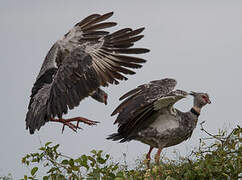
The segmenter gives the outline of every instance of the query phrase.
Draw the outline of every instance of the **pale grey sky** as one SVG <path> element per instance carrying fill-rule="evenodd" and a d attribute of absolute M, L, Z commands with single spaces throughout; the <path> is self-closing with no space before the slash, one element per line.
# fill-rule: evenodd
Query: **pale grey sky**
<path fill-rule="evenodd" d="M 40 146 L 39 137 L 43 143 L 49 141 L 61 144 L 61 149 L 64 153 L 76 157 L 93 149 L 101 149 L 113 156 L 115 161 L 122 159 L 122 153 L 127 153 L 127 158 L 130 165 L 134 164 L 135 159 L 148 151 L 148 146 L 134 141 L 123 144 L 106 140 L 107 135 L 116 131 L 117 127 L 112 124 L 116 117 L 109 117 L 114 108 L 119 104 L 118 99 L 122 94 L 138 85 L 157 79 L 168 77 L 177 78 L 179 88 L 184 90 L 203 91 L 209 93 L 212 103 L 204 108 L 198 122 L 206 121 L 205 127 L 211 132 L 215 132 L 220 128 L 227 127 L 231 128 L 240 123 L 242 92 L 241 78 L 242 56 L 242 0 L 202 0 L 198 1 L 186 0 L 182 1 L 178 0 L 143 1 L 139 0 L 127 1 L 98 0 L 78 1 L 72 0 L 68 1 L 60 0 L 49 1 L 45 0 L 40 1 L 20 0 L 1 0 L 0 5 L 0 80 L 1 84 L 0 103 L 1 118 L 0 135 L 0 175 L 12 173 L 15 179 L 23 177 L 27 170 L 21 163 L 21 158 L 27 153 L 36 151 Z M 110 30 L 127 27 L 133 28 L 146 27 L 144 38 L 136 45 L 148 48 L 152 51 L 144 56 L 148 61 L 142 69 L 138 70 L 136 76 L 130 76 L 128 82 L 123 82 L 118 86 L 111 86 L 105 89 L 109 94 L 109 103 L 106 107 L 90 98 L 83 100 L 79 106 L 69 113 L 67 117 L 82 116 L 101 121 L 99 125 L 95 127 L 82 126 L 84 130 L 74 133 L 66 128 L 65 132 L 61 135 L 61 124 L 47 123 L 36 135 L 30 135 L 25 129 L 25 117 L 31 89 L 44 58 L 51 45 L 72 27 L 76 22 L 93 13 L 104 13 L 114 11 L 114 15 L 111 20 L 118 22 L 119 26 Z M 182 155 L 189 154 L 191 148 L 197 146 L 200 137 L 204 136 L 198 125 L 191 139 L 179 145 L 166 149 L 167 155 L 173 157 L 171 153 L 174 148 L 179 150 Z M 184 111 L 190 109 L 192 98 L 188 98 L 175 106 Z"/>

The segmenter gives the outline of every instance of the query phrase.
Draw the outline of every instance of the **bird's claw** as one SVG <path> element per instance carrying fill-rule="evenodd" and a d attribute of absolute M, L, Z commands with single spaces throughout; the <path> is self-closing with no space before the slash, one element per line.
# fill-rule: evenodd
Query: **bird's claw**
<path fill-rule="evenodd" d="M 91 125 L 95 125 L 100 122 L 96 121 L 93 121 L 82 117 L 75 117 L 77 118 L 63 119 L 51 119 L 50 121 L 63 123 L 62 132 L 63 134 L 65 126 L 67 126 L 75 132 L 77 132 L 78 129 L 83 129 L 79 126 L 79 122 L 82 122 L 88 125 L 93 126 Z M 75 125 L 71 122 L 73 122 L 75 121 L 78 123 Z"/>
<path fill-rule="evenodd" d="M 81 129 L 83 128 L 79 127 L 79 121 L 77 121 L 77 125 L 72 124 L 71 122 L 67 122 L 63 123 L 62 132 L 63 134 L 65 126 L 67 126 L 75 132 L 77 132 L 78 128 L 79 129 L 83 130 Z"/>

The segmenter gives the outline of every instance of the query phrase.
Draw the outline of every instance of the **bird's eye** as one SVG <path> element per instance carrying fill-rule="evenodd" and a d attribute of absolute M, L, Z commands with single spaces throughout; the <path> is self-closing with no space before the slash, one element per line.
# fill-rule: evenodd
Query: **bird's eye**
<path fill-rule="evenodd" d="M 208 97 L 204 95 L 201 97 L 206 100 L 208 99 Z"/>

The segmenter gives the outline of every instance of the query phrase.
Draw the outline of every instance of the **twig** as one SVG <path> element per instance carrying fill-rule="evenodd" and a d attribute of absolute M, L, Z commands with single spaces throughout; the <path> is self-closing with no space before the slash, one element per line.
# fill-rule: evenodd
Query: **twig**
<path fill-rule="evenodd" d="M 218 140 L 222 143 L 223 143 L 225 142 L 221 139 L 217 137 L 219 136 L 215 135 L 214 135 L 210 133 L 203 128 L 203 124 L 206 122 L 204 121 L 200 123 L 201 129 L 203 131 L 208 135 Z"/>

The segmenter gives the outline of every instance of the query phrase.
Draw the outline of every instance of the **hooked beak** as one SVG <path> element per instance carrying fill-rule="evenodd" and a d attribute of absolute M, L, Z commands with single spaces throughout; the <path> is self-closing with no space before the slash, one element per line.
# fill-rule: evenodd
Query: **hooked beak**
<path fill-rule="evenodd" d="M 207 103 L 210 104 L 211 104 L 211 102 L 208 98 L 207 100 Z"/>
<path fill-rule="evenodd" d="M 107 97 L 104 102 L 105 105 L 107 105 Z"/>

